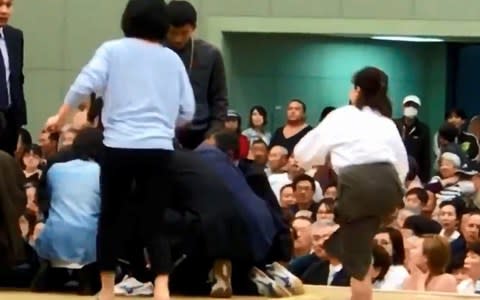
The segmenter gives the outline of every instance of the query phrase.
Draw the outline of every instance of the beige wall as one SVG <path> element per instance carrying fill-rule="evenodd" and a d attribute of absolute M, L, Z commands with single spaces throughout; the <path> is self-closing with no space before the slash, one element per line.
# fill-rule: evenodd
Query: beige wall
<path fill-rule="evenodd" d="M 222 31 L 314 33 L 350 35 L 355 34 L 420 34 L 457 37 L 466 36 L 480 36 L 480 0 L 192 0 L 200 13 L 200 35 L 219 45 L 223 44 Z M 66 90 L 81 66 L 85 64 L 97 46 L 103 41 L 120 35 L 119 19 L 126 0 L 15 0 L 15 11 L 12 24 L 24 30 L 25 36 L 25 58 L 26 92 L 29 114 L 29 128 L 34 132 L 38 131 L 49 114 L 53 113 L 61 102 Z"/>

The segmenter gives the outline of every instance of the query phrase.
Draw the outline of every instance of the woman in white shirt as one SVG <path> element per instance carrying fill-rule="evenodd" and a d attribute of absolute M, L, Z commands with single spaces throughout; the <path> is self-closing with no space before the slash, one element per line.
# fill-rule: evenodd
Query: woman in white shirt
<path fill-rule="evenodd" d="M 271 133 L 266 129 L 267 121 L 267 113 L 266 109 L 262 106 L 255 106 L 251 108 L 249 118 L 249 128 L 245 129 L 242 133 L 244 135 L 249 139 L 250 145 L 255 141 L 259 139 L 263 140 L 268 146 L 271 138 Z"/>
<path fill-rule="evenodd" d="M 58 113 L 47 121 L 47 128 L 52 131 L 62 127 L 69 112 L 76 107 L 87 97 L 93 93 L 104 96 L 101 117 L 104 130 L 104 156 L 100 163 L 101 211 L 99 221 L 97 243 L 97 261 L 101 271 L 102 289 L 99 295 L 99 300 L 112 300 L 114 296 L 114 276 L 122 240 L 122 235 L 120 215 L 135 185 L 141 223 L 140 238 L 147 248 L 150 259 L 151 270 L 155 275 L 154 300 L 169 300 L 168 277 L 172 265 L 168 233 L 162 223 L 165 210 L 173 199 L 173 194 L 170 167 L 174 149 L 173 144 L 175 127 L 184 125 L 192 120 L 195 110 L 195 103 L 192 88 L 184 64 L 176 53 L 160 44 L 165 38 L 169 25 L 168 15 L 165 2 L 161 0 L 129 0 L 122 18 L 122 29 L 126 37 L 104 43 L 81 72 L 70 88 Z"/>
<path fill-rule="evenodd" d="M 341 260 L 344 267 L 352 276 L 351 283 L 352 299 L 372 300 L 372 283 L 369 272 L 372 254 L 372 241 L 382 222 L 393 213 L 402 204 L 403 186 L 408 170 L 408 161 L 406 151 L 397 129 L 391 118 L 392 109 L 387 95 L 388 77 L 383 71 L 373 67 L 366 67 L 355 74 L 353 78 L 353 88 L 350 93 L 351 105 L 345 106 L 332 112 L 313 130 L 306 135 L 296 146 L 294 154 L 299 166 L 307 170 L 316 166 L 321 166 L 329 163 L 338 176 L 339 190 L 336 211 L 336 222 L 341 226 L 325 244 L 326 250 Z"/>
<path fill-rule="evenodd" d="M 376 243 L 384 248 L 390 256 L 392 263 L 383 279 L 375 282 L 375 288 L 382 290 L 401 290 L 403 286 L 404 281 L 408 278 L 409 274 L 404 265 L 405 261 L 405 252 L 403 238 L 400 231 L 391 227 L 387 227 L 380 230 L 374 238 Z"/>

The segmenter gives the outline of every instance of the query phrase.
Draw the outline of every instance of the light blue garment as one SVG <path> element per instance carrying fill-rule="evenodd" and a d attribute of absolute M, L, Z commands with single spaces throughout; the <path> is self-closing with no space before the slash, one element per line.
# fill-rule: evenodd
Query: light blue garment
<path fill-rule="evenodd" d="M 250 144 L 251 146 L 253 142 L 259 139 L 262 139 L 268 146 L 270 143 L 271 138 L 271 134 L 270 132 L 266 132 L 262 133 L 257 131 L 252 128 L 247 128 L 249 129 L 245 129 L 242 133 L 244 135 L 249 139 Z"/>
<path fill-rule="evenodd" d="M 78 160 L 54 164 L 47 173 L 47 184 L 51 202 L 48 219 L 45 224 L 44 229 L 35 243 L 35 248 L 40 257 L 49 260 L 59 260 L 71 263 L 88 264 L 96 261 L 96 245 L 97 225 L 100 212 L 100 168 L 97 162 Z"/>
<path fill-rule="evenodd" d="M 133 38 L 123 38 L 117 40 L 109 41 L 100 46 L 94 56 L 77 77 L 66 96 L 65 103 L 75 108 L 93 92 L 103 96 L 104 105 L 101 113 L 102 123 L 104 127 L 104 145 L 114 148 L 147 149 L 160 149 L 173 150 L 174 126 L 184 125 L 192 120 L 195 112 L 195 101 L 193 91 L 184 65 L 178 55 L 171 50 L 159 44 Z"/>

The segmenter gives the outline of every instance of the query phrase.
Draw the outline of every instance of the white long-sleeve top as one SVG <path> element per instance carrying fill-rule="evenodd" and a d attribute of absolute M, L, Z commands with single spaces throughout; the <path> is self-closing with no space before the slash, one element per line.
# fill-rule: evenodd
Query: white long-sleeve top
<path fill-rule="evenodd" d="M 294 156 L 301 168 L 309 169 L 315 166 L 325 165 L 329 157 L 333 170 L 339 175 L 342 168 L 353 165 L 385 162 L 393 164 L 402 183 L 405 181 L 409 168 L 406 150 L 399 133 L 393 121 L 368 107 L 360 109 L 352 105 L 348 105 L 331 112 L 318 126 L 307 134 L 296 146 L 294 150 Z"/>

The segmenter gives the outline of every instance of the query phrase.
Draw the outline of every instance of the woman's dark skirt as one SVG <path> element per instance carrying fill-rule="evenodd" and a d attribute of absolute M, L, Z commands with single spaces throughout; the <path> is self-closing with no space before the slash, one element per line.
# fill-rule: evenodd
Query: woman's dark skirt
<path fill-rule="evenodd" d="M 358 280 L 363 280 L 368 272 L 372 261 L 372 255 L 373 239 L 383 222 L 403 203 L 403 189 L 395 168 L 390 163 L 374 163 L 345 167 L 339 172 L 338 181 L 338 197 L 335 209 L 335 221 L 341 226 L 325 244 L 326 252 L 342 261 L 343 266 L 352 277 Z"/>

